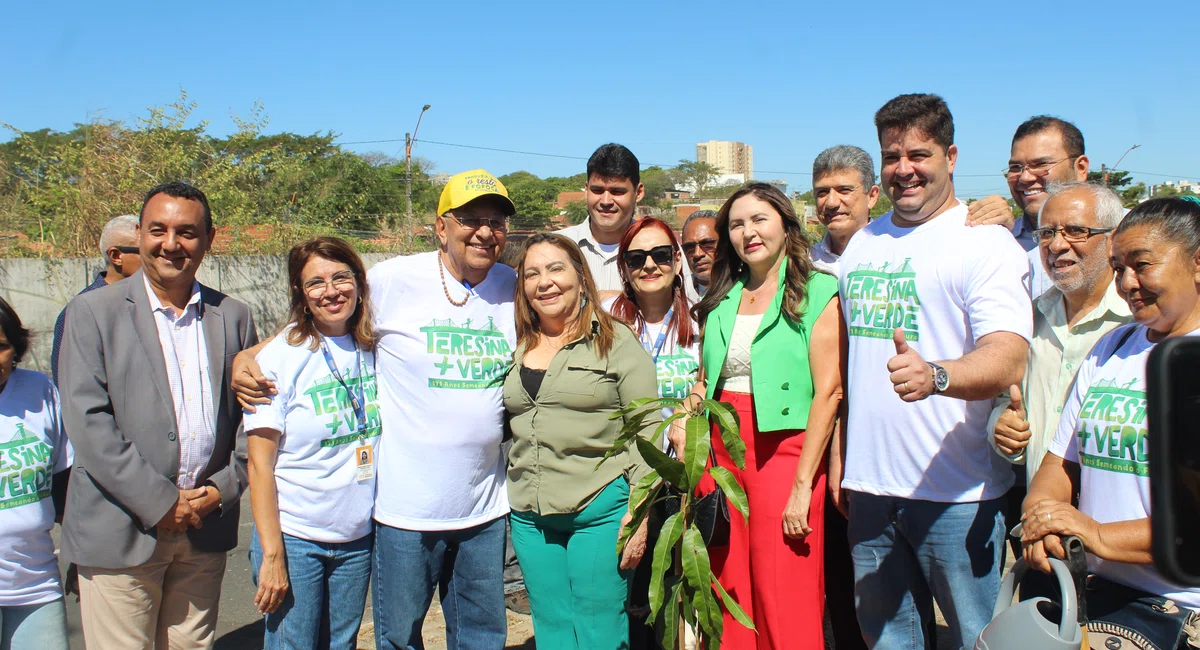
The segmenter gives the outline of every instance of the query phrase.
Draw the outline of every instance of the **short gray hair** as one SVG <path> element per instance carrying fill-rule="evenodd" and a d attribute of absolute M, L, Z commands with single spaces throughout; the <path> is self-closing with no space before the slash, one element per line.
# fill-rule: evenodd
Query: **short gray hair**
<path fill-rule="evenodd" d="M 864 150 L 858 147 L 850 145 L 837 145 L 822 151 L 816 158 L 813 164 L 813 181 L 827 174 L 843 170 L 852 169 L 858 171 L 861 178 L 864 191 L 868 191 L 875 183 L 875 172 L 873 162 L 869 154 Z"/>
<path fill-rule="evenodd" d="M 1042 206 L 1042 211 L 1048 203 L 1057 196 L 1078 189 L 1086 191 L 1095 199 L 1096 218 L 1100 227 L 1115 229 L 1123 219 L 1125 211 L 1120 198 L 1113 190 L 1101 184 L 1088 181 L 1073 181 L 1069 182 L 1051 182 L 1047 189 L 1048 197 Z"/>
<path fill-rule="evenodd" d="M 113 242 L 126 236 L 136 239 L 137 227 L 139 223 L 139 216 L 127 214 L 115 217 L 105 225 L 100 236 L 99 245 L 101 256 L 107 258 L 107 251 L 117 245 Z"/>
<path fill-rule="evenodd" d="M 685 230 L 692 221 L 699 219 L 712 219 L 715 221 L 718 217 L 718 213 L 713 210 L 706 209 L 704 210 L 698 210 L 692 213 L 684 222 L 682 229 Z"/>

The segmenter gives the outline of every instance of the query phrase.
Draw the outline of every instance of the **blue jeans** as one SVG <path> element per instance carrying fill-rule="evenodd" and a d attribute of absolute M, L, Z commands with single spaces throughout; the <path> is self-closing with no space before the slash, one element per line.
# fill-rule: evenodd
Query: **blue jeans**
<path fill-rule="evenodd" d="M 503 573 L 505 562 L 506 517 L 462 530 L 434 531 L 411 531 L 376 523 L 376 547 L 374 563 L 373 613 L 375 620 L 376 647 L 380 649 L 423 650 L 422 626 L 432 600 L 434 588 L 438 588 L 446 625 L 446 646 L 448 650 L 502 650 L 507 636 L 507 619 L 504 601 Z"/>
<path fill-rule="evenodd" d="M 266 616 L 266 630 L 264 644 L 265 650 L 300 650 L 322 648 L 353 650 L 357 647 L 357 636 L 364 610 L 370 577 L 373 534 L 348 543 L 329 543 L 315 542 L 284 534 L 283 539 L 290 590 L 279 608 Z M 249 553 L 253 579 L 256 587 L 264 553 L 255 529 Z"/>
<path fill-rule="evenodd" d="M 933 601 L 935 597 L 950 629 L 953 648 L 972 647 L 983 627 L 990 621 L 1000 584 L 1004 551 L 1004 497 L 987 501 L 952 504 L 872 495 L 853 491 L 850 496 L 849 536 L 855 573 L 855 605 L 864 638 L 873 649 L 925 648 L 924 631 L 933 619 Z"/>
<path fill-rule="evenodd" d="M 64 601 L 62 597 L 43 604 L 24 606 L 0 606 L 0 650 L 19 650 L 29 648 L 40 650 L 68 650 L 68 637 Z"/>

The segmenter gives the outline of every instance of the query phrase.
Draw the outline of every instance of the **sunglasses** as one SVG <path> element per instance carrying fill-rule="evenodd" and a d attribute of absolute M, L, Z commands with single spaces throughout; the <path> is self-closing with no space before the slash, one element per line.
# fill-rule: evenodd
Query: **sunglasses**
<path fill-rule="evenodd" d="M 687 242 L 682 245 L 683 252 L 690 257 L 695 255 L 697 248 L 701 249 L 706 253 L 713 253 L 717 247 L 718 239 L 705 239 L 694 242 Z"/>
<path fill-rule="evenodd" d="M 123 254 L 134 254 L 139 252 L 139 248 L 135 246 L 113 246 L 117 251 Z"/>
<path fill-rule="evenodd" d="M 631 269 L 636 269 L 644 267 L 647 257 L 652 258 L 655 264 L 661 266 L 670 265 L 674 258 L 674 247 L 668 244 L 656 247 L 648 251 L 639 249 L 630 249 L 625 252 L 623 259 L 626 266 Z"/>

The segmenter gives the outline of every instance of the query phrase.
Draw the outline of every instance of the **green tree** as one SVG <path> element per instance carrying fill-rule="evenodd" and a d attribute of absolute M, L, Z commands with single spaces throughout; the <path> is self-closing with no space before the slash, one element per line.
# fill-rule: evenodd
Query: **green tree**
<path fill-rule="evenodd" d="M 680 180 L 680 174 L 674 169 L 664 169 L 658 166 L 652 166 L 641 171 L 641 181 L 645 190 L 645 197 L 641 203 L 651 207 L 662 207 L 668 202 L 664 197 L 665 193 L 675 189 Z"/>
<path fill-rule="evenodd" d="M 889 198 L 885 194 L 881 192 L 875 206 L 870 211 L 870 219 L 873 219 L 887 213 L 892 209 L 892 204 Z"/>
<path fill-rule="evenodd" d="M 1143 182 L 1131 186 L 1132 178 L 1128 171 L 1108 170 L 1089 171 L 1087 181 L 1105 184 L 1120 195 L 1124 207 L 1129 208 L 1135 207 L 1146 194 L 1146 188 Z M 1108 177 L 1106 182 L 1105 178 L 1106 172 Z"/>
<path fill-rule="evenodd" d="M 701 192 L 709 187 L 716 177 L 720 175 L 720 170 L 716 167 L 705 162 L 691 161 L 682 158 L 674 169 L 679 175 L 681 181 L 694 187 L 697 192 Z"/>
<path fill-rule="evenodd" d="M 572 225 L 577 225 L 583 222 L 588 217 L 586 202 L 582 201 L 571 201 L 565 206 L 565 211 L 568 221 Z"/>

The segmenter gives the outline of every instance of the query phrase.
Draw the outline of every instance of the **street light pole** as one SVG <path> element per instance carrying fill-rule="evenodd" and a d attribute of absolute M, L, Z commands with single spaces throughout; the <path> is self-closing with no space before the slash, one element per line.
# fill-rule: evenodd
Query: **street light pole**
<path fill-rule="evenodd" d="M 431 105 L 425 104 L 420 113 L 415 128 L 411 134 L 405 133 L 406 171 L 406 217 L 404 226 L 406 234 L 405 239 L 411 249 L 412 237 L 412 221 L 413 217 L 412 206 L 412 200 L 411 155 L 412 147 L 416 140 L 417 132 L 424 112 L 430 109 Z"/>
<path fill-rule="evenodd" d="M 1125 151 L 1114 166 L 1110 169 L 1105 169 L 1103 180 L 1105 186 L 1108 187 L 1109 176 L 1112 171 L 1116 171 L 1117 168 L 1123 160 L 1126 155 L 1135 149 L 1140 147 L 1140 144 L 1135 144 Z"/>

